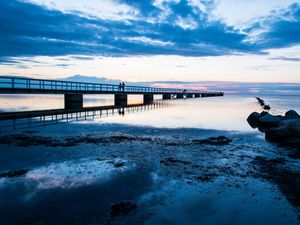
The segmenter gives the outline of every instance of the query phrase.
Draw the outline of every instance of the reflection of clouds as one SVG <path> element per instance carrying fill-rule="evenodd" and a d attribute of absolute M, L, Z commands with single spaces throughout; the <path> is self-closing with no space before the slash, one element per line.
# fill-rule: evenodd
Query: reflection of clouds
<path fill-rule="evenodd" d="M 96 181 L 100 181 L 105 182 L 112 178 L 113 175 L 119 172 L 122 172 L 128 169 L 128 165 L 126 163 L 123 167 L 116 168 L 114 162 L 107 160 L 101 161 L 94 159 L 89 158 L 85 159 L 73 161 L 68 161 L 60 163 L 54 163 L 47 166 L 38 168 L 31 171 L 26 175 L 25 179 L 37 182 L 37 188 L 42 189 L 57 188 L 55 187 L 66 188 L 70 188 L 77 187 L 90 184 Z"/>

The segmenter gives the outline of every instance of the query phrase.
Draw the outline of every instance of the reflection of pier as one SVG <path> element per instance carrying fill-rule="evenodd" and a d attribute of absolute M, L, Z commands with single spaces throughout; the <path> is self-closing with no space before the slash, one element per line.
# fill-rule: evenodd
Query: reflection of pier
<path fill-rule="evenodd" d="M 151 104 L 138 104 L 123 106 L 111 106 L 89 107 L 78 109 L 64 109 L 42 110 L 32 111 L 16 112 L 0 113 L 0 117 L 1 125 L 5 125 L 12 126 L 15 128 L 23 128 L 39 126 L 46 125 L 56 124 L 64 122 L 71 122 L 92 119 L 117 115 L 124 116 L 125 114 L 132 113 L 141 112 L 171 106 L 171 103 L 168 101 L 163 101 L 159 100 L 154 102 Z"/>
<path fill-rule="evenodd" d="M 132 94 L 137 95 L 143 95 L 144 104 L 151 104 L 154 100 L 154 95 L 162 95 L 162 99 L 165 100 L 175 98 L 177 99 L 188 98 L 213 97 L 225 95 L 221 92 L 206 92 L 198 90 L 185 89 L 163 88 L 146 87 L 136 86 L 123 86 L 107 84 L 94 83 L 72 82 L 68 81 L 48 80 L 35 79 L 0 76 L 0 94 L 63 94 L 65 101 L 65 109 L 79 109 L 83 108 L 83 94 L 113 94 L 115 98 L 115 106 L 127 106 L 128 100 L 128 95 Z"/>

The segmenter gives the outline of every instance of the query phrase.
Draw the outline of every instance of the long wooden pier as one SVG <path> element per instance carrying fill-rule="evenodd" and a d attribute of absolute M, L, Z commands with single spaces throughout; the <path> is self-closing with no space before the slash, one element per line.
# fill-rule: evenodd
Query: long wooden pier
<path fill-rule="evenodd" d="M 189 98 L 212 97 L 223 96 L 224 92 L 207 92 L 199 90 L 167 88 L 161 88 L 137 86 L 128 86 L 120 87 L 119 85 L 95 83 L 78 82 L 55 80 L 51 80 L 27 78 L 23 78 L 7 76 L 0 76 L 0 94 L 63 94 L 65 102 L 65 109 L 78 109 L 83 108 L 83 94 L 113 94 L 115 97 L 115 106 L 126 106 L 128 102 L 128 95 L 132 94 L 137 95 L 143 95 L 144 104 L 151 104 L 154 99 L 154 95 L 162 95 L 163 100 L 177 98 L 175 99 Z"/>

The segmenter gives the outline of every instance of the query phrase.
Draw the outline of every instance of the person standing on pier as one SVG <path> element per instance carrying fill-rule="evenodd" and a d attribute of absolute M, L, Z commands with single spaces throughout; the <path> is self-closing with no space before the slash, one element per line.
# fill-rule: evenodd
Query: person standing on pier
<path fill-rule="evenodd" d="M 122 82 L 122 90 L 125 91 L 125 84 L 126 83 Z"/>

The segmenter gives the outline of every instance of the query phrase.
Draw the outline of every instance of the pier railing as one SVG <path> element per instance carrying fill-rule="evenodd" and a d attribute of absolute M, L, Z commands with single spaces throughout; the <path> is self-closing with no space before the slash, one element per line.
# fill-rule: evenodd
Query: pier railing
<path fill-rule="evenodd" d="M 119 85 L 109 84 L 94 83 L 76 82 L 71 81 L 51 80 L 42 79 L 24 78 L 5 76 L 0 76 L 0 88 L 15 89 L 35 90 L 46 91 L 60 91 L 95 92 L 106 92 L 110 93 L 115 92 L 140 93 L 168 93 L 173 94 L 186 92 L 187 93 L 193 93 L 200 92 L 199 90 L 189 90 L 170 88 L 157 88 L 153 87 L 133 86 L 126 85 L 123 89 Z"/>

